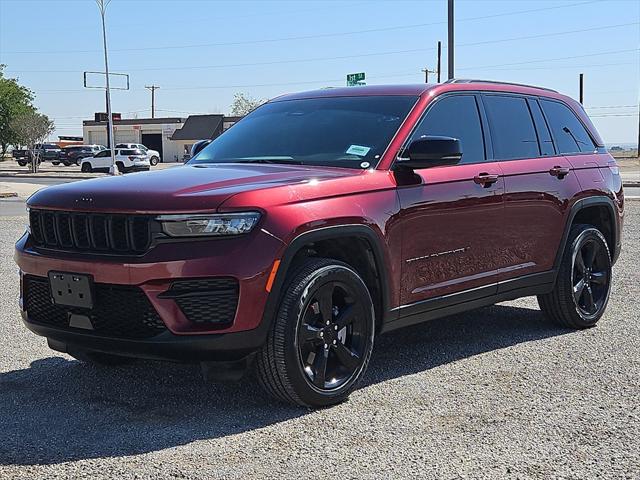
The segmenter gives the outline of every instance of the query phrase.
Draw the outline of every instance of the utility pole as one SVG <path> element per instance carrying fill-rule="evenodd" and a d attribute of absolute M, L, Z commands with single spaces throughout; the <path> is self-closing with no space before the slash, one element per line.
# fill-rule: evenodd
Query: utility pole
<path fill-rule="evenodd" d="M 96 0 L 96 3 L 100 11 L 102 23 L 103 41 L 105 66 L 106 86 L 106 97 L 108 121 L 108 128 L 110 144 L 111 162 L 110 174 L 115 175 L 119 174 L 118 168 L 115 162 L 115 157 L 114 144 L 115 146 L 113 131 L 113 123 L 111 106 L 108 61 L 107 44 L 105 20 L 105 10 L 111 0 Z"/>
<path fill-rule="evenodd" d="M 434 70 L 429 70 L 426 66 L 425 68 L 421 70 L 421 71 L 425 73 L 425 83 L 429 83 L 428 79 L 429 73 L 436 73 L 436 71 Z"/>
<path fill-rule="evenodd" d="M 437 83 L 441 83 L 441 41 L 438 41 L 437 46 Z"/>
<path fill-rule="evenodd" d="M 584 75 L 585 74 L 581 73 L 579 75 L 579 100 L 580 104 L 583 104 L 584 96 L 584 82 L 583 84 Z"/>
<path fill-rule="evenodd" d="M 448 0 L 448 79 L 450 80 L 454 78 L 454 0 Z"/>
<path fill-rule="evenodd" d="M 150 86 L 145 86 L 145 88 L 151 91 L 151 118 L 155 118 L 155 90 L 156 90 L 160 88 L 159 86 L 152 85 Z"/>

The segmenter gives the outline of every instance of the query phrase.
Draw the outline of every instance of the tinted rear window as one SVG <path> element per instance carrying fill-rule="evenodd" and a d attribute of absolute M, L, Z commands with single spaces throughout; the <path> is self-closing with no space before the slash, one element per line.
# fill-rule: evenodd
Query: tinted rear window
<path fill-rule="evenodd" d="M 549 123 L 555 141 L 560 153 L 566 154 L 595 151 L 595 146 L 591 138 L 583 125 L 573 112 L 565 105 L 559 102 L 550 100 L 540 100 L 545 115 Z"/>
<path fill-rule="evenodd" d="M 520 97 L 489 95 L 484 97 L 484 104 L 490 124 L 495 159 L 513 159 L 538 157 L 540 153 L 536 133 L 531 115 L 526 100 Z"/>
<path fill-rule="evenodd" d="M 144 155 L 144 154 L 141 150 L 137 149 L 122 149 L 124 150 L 120 150 L 120 154 L 123 155 Z"/>

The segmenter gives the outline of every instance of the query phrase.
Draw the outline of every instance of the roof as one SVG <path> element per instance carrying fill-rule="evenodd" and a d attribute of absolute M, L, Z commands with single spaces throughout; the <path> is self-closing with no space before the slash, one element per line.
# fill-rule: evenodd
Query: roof
<path fill-rule="evenodd" d="M 283 101 L 296 99 L 352 96 L 376 96 L 399 95 L 420 96 L 429 91 L 433 90 L 438 93 L 455 90 L 510 91 L 521 93 L 554 95 L 558 92 L 546 88 L 519 84 L 486 80 L 462 79 L 457 79 L 438 84 L 379 85 L 355 86 L 323 89 L 283 95 L 271 101 Z"/>
<path fill-rule="evenodd" d="M 368 96 L 377 95 L 381 96 L 390 95 L 403 95 L 418 96 L 422 94 L 426 91 L 437 86 L 436 84 L 409 84 L 407 85 L 375 85 L 329 88 L 283 95 L 272 100 L 273 101 L 278 101 L 308 98 L 351 96 Z"/>
<path fill-rule="evenodd" d="M 224 115 L 219 114 L 215 115 L 192 115 L 188 117 L 182 128 L 175 131 L 170 140 L 192 140 L 211 139 L 221 133 Z"/>
<path fill-rule="evenodd" d="M 160 118 L 151 118 L 133 119 L 129 119 L 113 120 L 114 125 L 130 125 L 153 124 L 169 124 L 182 123 L 185 121 L 184 118 L 178 117 L 162 117 Z M 107 121 L 102 121 L 84 120 L 83 123 L 84 126 L 93 126 L 106 125 Z"/>

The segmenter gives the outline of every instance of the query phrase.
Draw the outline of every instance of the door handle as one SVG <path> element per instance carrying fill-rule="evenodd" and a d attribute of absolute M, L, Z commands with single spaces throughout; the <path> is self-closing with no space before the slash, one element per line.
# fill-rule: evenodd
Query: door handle
<path fill-rule="evenodd" d="M 474 177 L 474 183 L 481 185 L 486 188 L 498 181 L 500 175 L 494 174 L 489 174 L 484 172 L 479 174 Z"/>
<path fill-rule="evenodd" d="M 558 178 L 558 179 L 562 179 L 567 175 L 569 174 L 570 170 L 569 168 L 559 166 L 555 166 L 549 170 L 549 174 Z"/>

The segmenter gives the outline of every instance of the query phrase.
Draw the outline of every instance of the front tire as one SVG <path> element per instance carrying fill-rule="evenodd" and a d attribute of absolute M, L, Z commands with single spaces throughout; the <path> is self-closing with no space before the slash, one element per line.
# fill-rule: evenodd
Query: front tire
<path fill-rule="evenodd" d="M 280 400 L 300 406 L 313 407 L 323 407 L 343 402 L 360 382 L 367 368 L 373 347 L 375 328 L 375 317 L 372 299 L 364 281 L 349 265 L 335 260 L 314 258 L 306 261 L 289 279 L 266 343 L 257 357 L 256 365 L 259 381 L 265 390 Z"/>
<path fill-rule="evenodd" d="M 561 326 L 569 328 L 582 329 L 595 326 L 604 313 L 610 294 L 612 274 L 612 268 L 610 252 L 606 240 L 601 232 L 593 226 L 580 224 L 572 226 L 566 245 L 555 286 L 551 293 L 538 296 L 538 302 L 542 311 L 546 317 Z"/>
<path fill-rule="evenodd" d="M 90 163 L 86 162 L 81 165 L 81 172 L 86 173 L 91 173 L 92 171 L 92 167 Z"/>

